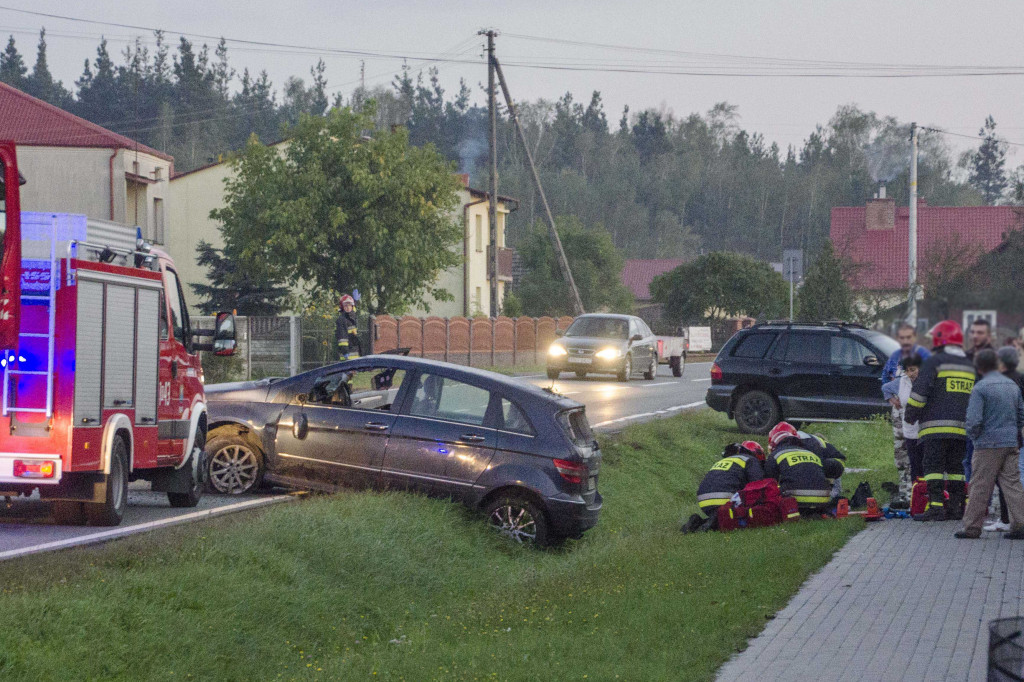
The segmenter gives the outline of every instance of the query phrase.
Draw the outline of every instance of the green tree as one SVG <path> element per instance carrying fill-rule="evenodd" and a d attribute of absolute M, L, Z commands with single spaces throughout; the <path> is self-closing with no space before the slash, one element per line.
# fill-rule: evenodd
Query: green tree
<path fill-rule="evenodd" d="M 439 274 L 462 260 L 454 248 L 461 243 L 462 230 L 455 218 L 460 183 L 451 166 L 431 147 L 410 147 L 405 129 L 379 130 L 367 139 L 365 131 L 373 129 L 373 107 L 359 114 L 347 108 L 331 110 L 326 117 L 303 116 L 288 132 L 289 144 L 281 154 L 253 138 L 232 162 L 234 174 L 225 184 L 225 206 L 210 213 L 221 222 L 226 252 L 237 255 L 244 262 L 266 262 L 270 275 L 294 286 L 305 286 L 308 295 L 324 294 L 336 297 L 357 287 L 363 294 L 362 306 L 367 312 L 400 314 L 413 305 L 428 304 L 427 299 L 451 300 L 452 294 L 434 285 Z"/>
<path fill-rule="evenodd" d="M 718 319 L 746 315 L 759 319 L 781 317 L 788 304 L 788 286 L 782 275 L 774 271 L 768 264 L 743 254 L 728 252 L 711 252 L 655 278 L 650 287 L 654 300 L 663 305 L 664 315 L 669 324 L 703 322 L 711 322 Z"/>
<path fill-rule="evenodd" d="M 204 241 L 198 244 L 196 263 L 209 269 L 207 277 L 210 284 L 192 284 L 193 293 L 204 300 L 197 306 L 203 314 L 212 315 L 218 312 L 233 310 L 244 316 L 262 316 L 275 315 L 281 311 L 289 290 L 271 276 L 263 264 L 245 260 L 238 254 L 219 249 Z"/>
<path fill-rule="evenodd" d="M 555 220 L 559 235 L 585 310 L 593 312 L 629 313 L 632 306 L 632 294 L 621 282 L 621 272 L 624 262 L 622 254 L 616 249 L 608 232 L 602 229 L 585 230 L 578 218 L 570 216 L 560 216 Z M 533 316 L 545 315 L 558 316 L 572 313 L 569 290 L 561 275 L 547 228 L 539 222 L 520 246 L 519 251 L 526 273 L 520 282 L 517 292 L 524 313 Z"/>
<path fill-rule="evenodd" d="M 12 34 L 5 49 L 0 55 L 0 81 L 19 89 L 24 89 L 26 84 L 26 78 L 27 68 L 21 55 L 17 48 Z"/>
<path fill-rule="evenodd" d="M 65 89 L 62 83 L 54 80 L 48 67 L 47 52 L 47 44 L 45 38 L 45 29 L 41 29 L 40 33 L 36 60 L 31 73 L 26 80 L 26 89 L 31 95 L 60 107 L 68 107 L 72 101 L 71 93 Z"/>
<path fill-rule="evenodd" d="M 979 132 L 982 141 L 977 151 L 970 156 L 969 167 L 970 165 L 969 183 L 977 189 L 983 196 L 986 204 L 994 204 L 1001 198 L 1007 187 L 1008 181 L 1005 170 L 1006 144 L 995 134 L 996 124 L 992 116 L 988 116 Z"/>
<path fill-rule="evenodd" d="M 847 280 L 849 269 L 848 264 L 836 254 L 830 239 L 823 246 L 806 272 L 805 277 L 796 301 L 797 317 L 800 321 L 811 322 L 819 322 L 829 320 L 852 320 L 854 312 L 853 305 L 854 301 L 852 291 Z"/>

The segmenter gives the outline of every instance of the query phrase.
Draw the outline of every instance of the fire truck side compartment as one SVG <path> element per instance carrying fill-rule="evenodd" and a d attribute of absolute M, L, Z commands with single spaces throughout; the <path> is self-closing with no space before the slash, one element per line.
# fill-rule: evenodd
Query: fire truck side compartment
<path fill-rule="evenodd" d="M 157 395 L 159 356 L 159 291 L 138 289 L 138 314 L 136 344 L 135 411 L 136 423 L 142 425 L 151 425 L 156 423 L 157 413 Z"/>
<path fill-rule="evenodd" d="M 136 313 L 135 304 L 136 289 L 134 287 L 112 284 L 106 284 L 104 340 L 103 381 L 102 387 L 103 408 L 119 410 L 134 408 L 133 392 L 134 388 L 135 344 L 134 334 Z"/>
<path fill-rule="evenodd" d="M 75 357 L 74 418 L 75 426 L 99 426 L 101 414 L 100 403 L 102 371 L 103 303 L 104 286 L 101 282 L 87 281 L 78 281 Z"/>

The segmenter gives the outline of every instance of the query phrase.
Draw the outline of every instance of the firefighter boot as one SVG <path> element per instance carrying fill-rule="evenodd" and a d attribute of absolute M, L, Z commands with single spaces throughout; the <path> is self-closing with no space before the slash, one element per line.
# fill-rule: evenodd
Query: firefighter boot
<path fill-rule="evenodd" d="M 949 495 L 948 505 L 946 508 L 946 518 L 950 520 L 962 520 L 966 509 L 966 487 L 964 481 L 960 480 L 951 480 L 947 483 Z"/>
<path fill-rule="evenodd" d="M 915 521 L 929 522 L 930 521 L 942 521 L 947 520 L 946 511 L 942 503 L 933 503 L 930 501 L 925 512 L 912 516 Z"/>
<path fill-rule="evenodd" d="M 700 528 L 704 521 L 704 517 L 699 514 L 692 514 L 687 521 L 681 528 L 681 532 L 685 534 L 696 532 Z"/>

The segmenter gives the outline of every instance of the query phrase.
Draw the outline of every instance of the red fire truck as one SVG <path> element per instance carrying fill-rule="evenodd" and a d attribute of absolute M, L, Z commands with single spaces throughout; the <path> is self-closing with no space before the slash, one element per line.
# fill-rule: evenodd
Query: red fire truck
<path fill-rule="evenodd" d="M 192 330 L 182 287 L 170 257 L 144 242 L 138 229 L 74 214 L 21 212 L 18 186 L 26 181 L 18 172 L 14 143 L 0 141 L 0 161 L 3 165 L 4 231 L 0 279 L 0 368 L 4 379 L 0 395 L 0 497 L 28 496 L 37 490 L 42 499 L 54 501 L 54 519 L 63 524 L 119 525 L 125 510 L 129 480 L 150 480 L 153 490 L 167 493 L 171 506 L 192 507 L 198 503 L 204 482 L 203 452 L 207 423 L 199 350 L 229 356 L 235 349 L 234 321 L 231 313 L 218 314 L 215 331 Z"/>

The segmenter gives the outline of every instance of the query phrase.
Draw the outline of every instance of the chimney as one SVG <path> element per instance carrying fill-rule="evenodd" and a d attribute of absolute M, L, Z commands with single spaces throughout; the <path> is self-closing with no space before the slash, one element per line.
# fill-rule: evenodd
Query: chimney
<path fill-rule="evenodd" d="M 895 227 L 895 199 L 884 198 L 884 186 L 879 191 L 880 196 L 867 202 L 866 206 L 865 221 L 866 230 L 871 231 L 893 230 Z"/>
<path fill-rule="evenodd" d="M 883 184 L 881 184 L 878 189 L 877 198 L 880 199 L 886 199 L 886 186 Z"/>
<path fill-rule="evenodd" d="M 470 177 L 468 173 L 459 173 L 458 176 L 463 186 L 468 188 L 469 182 Z"/>

